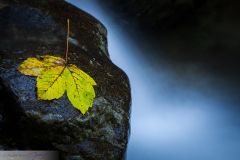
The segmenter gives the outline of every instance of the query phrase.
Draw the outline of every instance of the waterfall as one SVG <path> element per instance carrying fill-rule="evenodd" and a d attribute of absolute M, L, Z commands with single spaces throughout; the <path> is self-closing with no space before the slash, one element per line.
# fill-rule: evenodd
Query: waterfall
<path fill-rule="evenodd" d="M 239 117 L 233 108 L 239 104 L 232 104 L 231 101 L 232 91 L 220 81 L 220 77 L 216 76 L 204 68 L 196 64 L 183 65 L 172 62 L 160 57 L 155 58 L 155 55 L 161 55 L 161 49 L 155 48 L 139 33 L 126 22 L 122 19 L 116 19 L 111 13 L 113 12 L 102 8 L 96 0 L 66 0 L 92 15 L 102 22 L 106 27 L 108 31 L 108 42 L 110 57 L 113 62 L 127 73 L 131 84 L 132 102 L 131 125 L 131 133 L 128 146 L 127 157 L 128 160 L 217 160 L 240 160 L 240 143 L 239 124 Z M 225 87 L 226 91 L 223 91 Z"/>

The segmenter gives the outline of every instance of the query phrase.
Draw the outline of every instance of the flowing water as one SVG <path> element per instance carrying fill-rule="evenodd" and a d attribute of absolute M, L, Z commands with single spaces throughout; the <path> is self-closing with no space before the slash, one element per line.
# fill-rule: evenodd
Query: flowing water
<path fill-rule="evenodd" d="M 180 64 L 165 59 L 161 55 L 167 55 L 160 48 L 153 45 L 143 36 L 139 33 L 127 22 L 123 19 L 112 16 L 112 12 L 102 8 L 96 0 L 66 0 L 69 2 L 94 16 L 102 22 L 106 27 L 108 31 L 108 43 L 110 56 L 112 61 L 126 72 L 130 80 L 132 96 L 131 133 L 128 146 L 127 155 L 127 160 L 240 160 L 240 118 L 238 108 L 240 103 L 239 97 L 240 93 L 238 88 L 231 84 L 232 82 L 211 71 L 199 64 L 192 63 L 184 64 Z"/>

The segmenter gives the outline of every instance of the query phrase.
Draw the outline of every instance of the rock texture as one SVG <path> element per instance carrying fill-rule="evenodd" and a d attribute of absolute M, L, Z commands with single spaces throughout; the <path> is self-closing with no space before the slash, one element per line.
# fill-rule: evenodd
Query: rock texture
<path fill-rule="evenodd" d="M 3 150 L 9 149 L 32 150 L 55 150 L 59 151 L 61 159 L 68 160 L 117 160 L 124 159 L 128 138 L 129 130 L 130 88 L 127 75 L 111 62 L 107 49 L 107 31 L 101 23 L 91 16 L 62 0 L 43 0 L 39 1 L 35 0 L 0 0 L 0 98 L 0 148 Z M 79 111 L 73 108 L 65 94 L 61 99 L 50 101 L 38 101 L 36 98 L 36 82 L 35 78 L 20 74 L 16 69 L 19 64 L 29 57 L 39 57 L 42 55 L 47 55 L 64 56 L 66 35 L 66 21 L 68 17 L 70 20 L 71 37 L 69 51 L 69 62 L 75 64 L 94 78 L 97 83 L 95 88 L 96 94 L 93 107 L 83 116 Z"/>

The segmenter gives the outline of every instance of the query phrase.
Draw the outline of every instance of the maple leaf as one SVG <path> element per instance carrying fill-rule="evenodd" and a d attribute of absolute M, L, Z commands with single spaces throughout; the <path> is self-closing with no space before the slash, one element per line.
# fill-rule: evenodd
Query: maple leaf
<path fill-rule="evenodd" d="M 83 115 L 92 105 L 93 99 L 95 98 L 95 94 L 93 86 L 97 84 L 90 76 L 80 69 L 75 65 L 71 64 L 67 64 L 65 60 L 59 57 L 52 56 L 46 55 L 47 56 L 42 56 L 40 60 L 36 58 L 29 58 L 22 63 L 17 69 L 23 74 L 31 76 L 37 76 L 37 96 L 38 100 L 48 100 L 57 99 L 63 96 L 66 90 L 68 98 L 73 106 L 79 110 L 80 110 Z"/>
<path fill-rule="evenodd" d="M 47 100 L 58 99 L 63 96 L 64 93 L 67 92 L 67 96 L 71 103 L 76 109 L 80 110 L 83 116 L 89 108 L 92 107 L 92 104 L 95 97 L 95 92 L 93 87 L 97 83 L 86 73 L 73 64 L 68 64 L 67 60 L 68 58 L 68 51 L 69 29 L 69 18 L 68 20 L 67 45 L 65 55 L 65 59 L 58 57 L 48 55 L 44 56 L 41 56 L 41 59 L 31 57 L 25 60 L 17 69 L 23 74 L 31 76 L 37 76 L 37 96 L 38 100 Z"/>

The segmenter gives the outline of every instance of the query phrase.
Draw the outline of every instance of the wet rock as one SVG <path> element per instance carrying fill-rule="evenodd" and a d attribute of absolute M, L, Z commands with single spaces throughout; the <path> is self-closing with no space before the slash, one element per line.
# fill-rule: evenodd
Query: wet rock
<path fill-rule="evenodd" d="M 1 149 L 40 150 L 56 150 L 60 152 L 61 158 L 65 160 L 86 159 L 116 160 L 124 158 L 125 153 L 128 140 L 129 126 L 130 90 L 128 79 L 124 72 L 114 65 L 109 58 L 107 47 L 106 30 L 102 24 L 90 15 L 61 0 L 44 0 L 40 1 L 24 0 L 19 1 L 15 0 L 10 0 L 6 1 L 0 0 L 0 7 L 0 98 L 0 143 Z M 97 86 L 95 87 L 96 95 L 93 106 L 84 116 L 72 106 L 65 95 L 61 98 L 57 100 L 47 101 L 40 101 L 36 99 L 36 78 L 23 75 L 16 70 L 17 66 L 29 57 L 38 57 L 45 55 L 64 56 L 66 33 L 66 21 L 68 17 L 70 20 L 71 39 L 69 49 L 69 62 L 75 64 L 95 79 Z"/>

